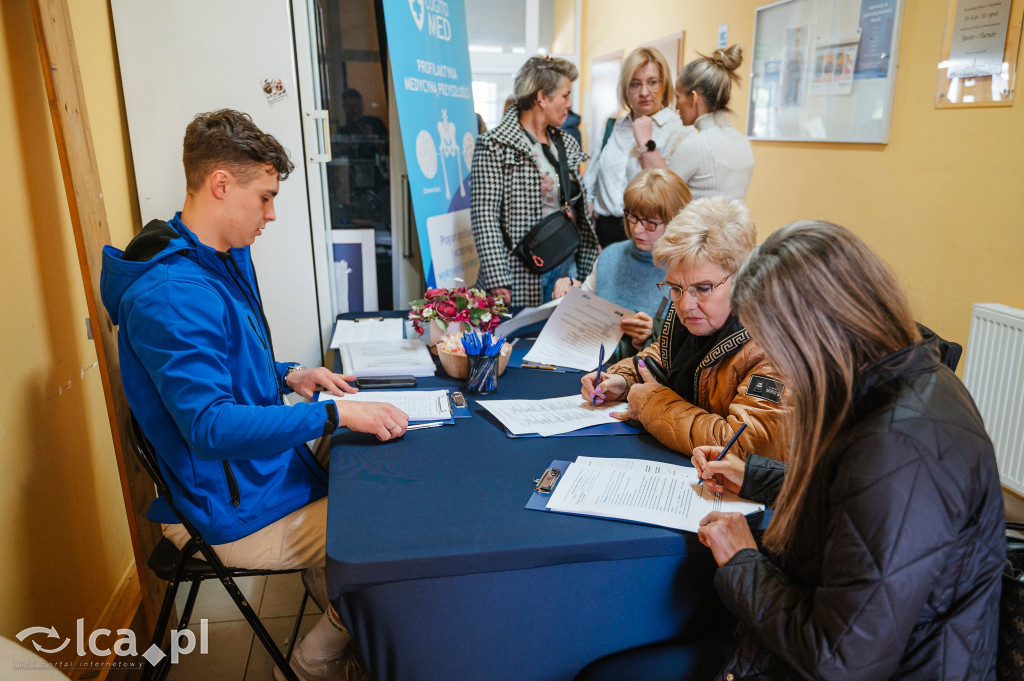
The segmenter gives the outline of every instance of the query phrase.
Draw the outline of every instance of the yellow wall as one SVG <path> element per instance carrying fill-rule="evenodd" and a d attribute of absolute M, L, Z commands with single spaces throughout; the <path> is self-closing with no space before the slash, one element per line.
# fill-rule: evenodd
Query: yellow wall
<path fill-rule="evenodd" d="M 966 345 L 972 303 L 997 302 L 1024 309 L 1024 188 L 1024 100 L 1008 108 L 953 110 L 935 110 L 933 98 L 947 3 L 939 0 L 906 0 L 890 136 L 888 145 L 753 142 L 756 167 L 747 200 L 763 236 L 796 219 L 826 219 L 853 229 L 891 264 L 906 285 L 919 320 L 943 336 Z M 734 125 L 742 130 L 746 119 L 749 72 L 755 9 L 770 3 L 756 0 L 648 0 L 639 11 L 622 11 L 622 3 L 609 0 L 583 0 L 582 91 L 588 90 L 590 59 L 685 29 L 686 61 L 716 48 L 718 24 L 729 24 L 729 41 L 744 47 L 743 84 L 733 92 Z"/>
<path fill-rule="evenodd" d="M 25 627 L 55 625 L 62 636 L 72 636 L 78 617 L 91 630 L 133 558 L 93 341 L 86 337 L 87 308 L 28 0 L 4 0 L 0 6 L 0 158 L 5 177 L 0 260 L 0 378 L 0 472 L 0 634 L 9 638 Z M 76 0 L 69 3 L 113 242 L 126 243 L 132 234 L 136 212 L 130 192 L 129 163 L 109 11 L 106 0 Z M 72 660 L 75 653 L 70 645 L 55 660 Z"/>

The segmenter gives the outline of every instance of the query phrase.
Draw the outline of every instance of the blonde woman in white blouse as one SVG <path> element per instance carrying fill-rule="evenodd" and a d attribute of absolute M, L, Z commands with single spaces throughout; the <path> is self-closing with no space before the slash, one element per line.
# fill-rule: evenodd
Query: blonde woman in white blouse
<path fill-rule="evenodd" d="M 753 174 L 754 160 L 751 146 L 746 137 L 731 125 L 727 118 L 732 83 L 740 81 L 736 71 L 742 62 L 742 50 L 737 44 L 724 49 L 718 49 L 710 56 L 702 56 L 686 64 L 679 75 L 675 86 L 676 108 L 684 125 L 693 125 L 697 132 L 683 139 L 672 151 L 666 165 L 688 184 L 694 199 L 720 195 L 730 199 L 744 200 Z"/>
<path fill-rule="evenodd" d="M 596 232 L 602 247 L 627 238 L 623 229 L 623 194 L 627 185 L 644 167 L 666 167 L 667 150 L 676 148 L 691 130 L 684 128 L 678 114 L 670 106 L 672 94 L 670 67 L 661 52 L 653 48 L 638 48 L 628 55 L 622 65 L 619 82 L 620 102 L 628 112 L 616 121 L 606 141 L 594 134 L 592 156 L 584 181 L 587 195 L 592 197 Z"/>

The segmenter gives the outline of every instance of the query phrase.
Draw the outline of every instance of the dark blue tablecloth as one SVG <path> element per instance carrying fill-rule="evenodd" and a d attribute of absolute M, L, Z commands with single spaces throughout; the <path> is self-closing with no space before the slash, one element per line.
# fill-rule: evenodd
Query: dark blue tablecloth
<path fill-rule="evenodd" d="M 580 455 L 630 457 L 688 464 L 646 434 L 597 437 L 507 438 L 502 426 L 468 395 L 474 416 L 450 426 L 409 432 L 401 440 L 381 444 L 372 436 L 344 431 L 333 438 L 327 546 L 330 597 L 352 633 L 375 679 L 568 680 L 589 661 L 623 649 L 698 632 L 719 632 L 729 625 L 711 586 L 714 560 L 693 534 L 622 522 L 526 510 L 534 481 L 555 458 L 571 460 Z M 510 368 L 499 380 L 499 392 L 480 399 L 561 396 L 577 392 L 581 374 Z M 462 386 L 442 376 L 421 380 L 419 388 Z"/>

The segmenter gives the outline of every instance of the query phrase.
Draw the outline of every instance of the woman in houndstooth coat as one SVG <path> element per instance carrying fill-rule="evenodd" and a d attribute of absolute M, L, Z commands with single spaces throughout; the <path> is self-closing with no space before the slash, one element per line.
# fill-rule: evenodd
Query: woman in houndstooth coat
<path fill-rule="evenodd" d="M 515 104 L 507 109 L 499 125 L 478 138 L 473 158 L 471 176 L 471 211 L 473 231 L 480 260 L 478 286 L 514 306 L 534 306 L 550 300 L 554 281 L 575 271 L 576 278 L 585 278 L 592 268 L 598 252 L 598 242 L 592 228 L 578 166 L 587 158 L 574 139 L 559 129 L 571 106 L 571 83 L 578 75 L 577 68 L 565 59 L 534 57 L 526 62 L 515 78 Z M 570 199 L 580 197 L 573 204 L 581 242 L 574 258 L 542 275 L 531 273 L 507 246 L 517 244 L 536 222 L 560 207 L 556 150 L 546 148 L 555 135 L 564 146 L 569 167 Z"/>

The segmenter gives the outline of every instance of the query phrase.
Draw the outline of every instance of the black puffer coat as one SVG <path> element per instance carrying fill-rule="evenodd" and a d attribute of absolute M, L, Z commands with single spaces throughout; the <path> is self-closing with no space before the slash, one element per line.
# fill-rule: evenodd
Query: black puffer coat
<path fill-rule="evenodd" d="M 863 372 L 848 426 L 828 451 L 811 485 L 791 554 L 776 560 L 750 548 L 740 551 L 716 573 L 715 584 L 725 605 L 740 619 L 742 631 L 736 651 L 717 678 L 723 681 L 744 679 L 941 680 L 994 680 L 1001 574 L 1006 549 L 1002 495 L 992 446 L 971 397 L 953 373 L 939 363 L 937 344 L 933 338 L 901 350 Z M 750 456 L 741 495 L 771 504 L 785 469 L 777 462 Z"/>

